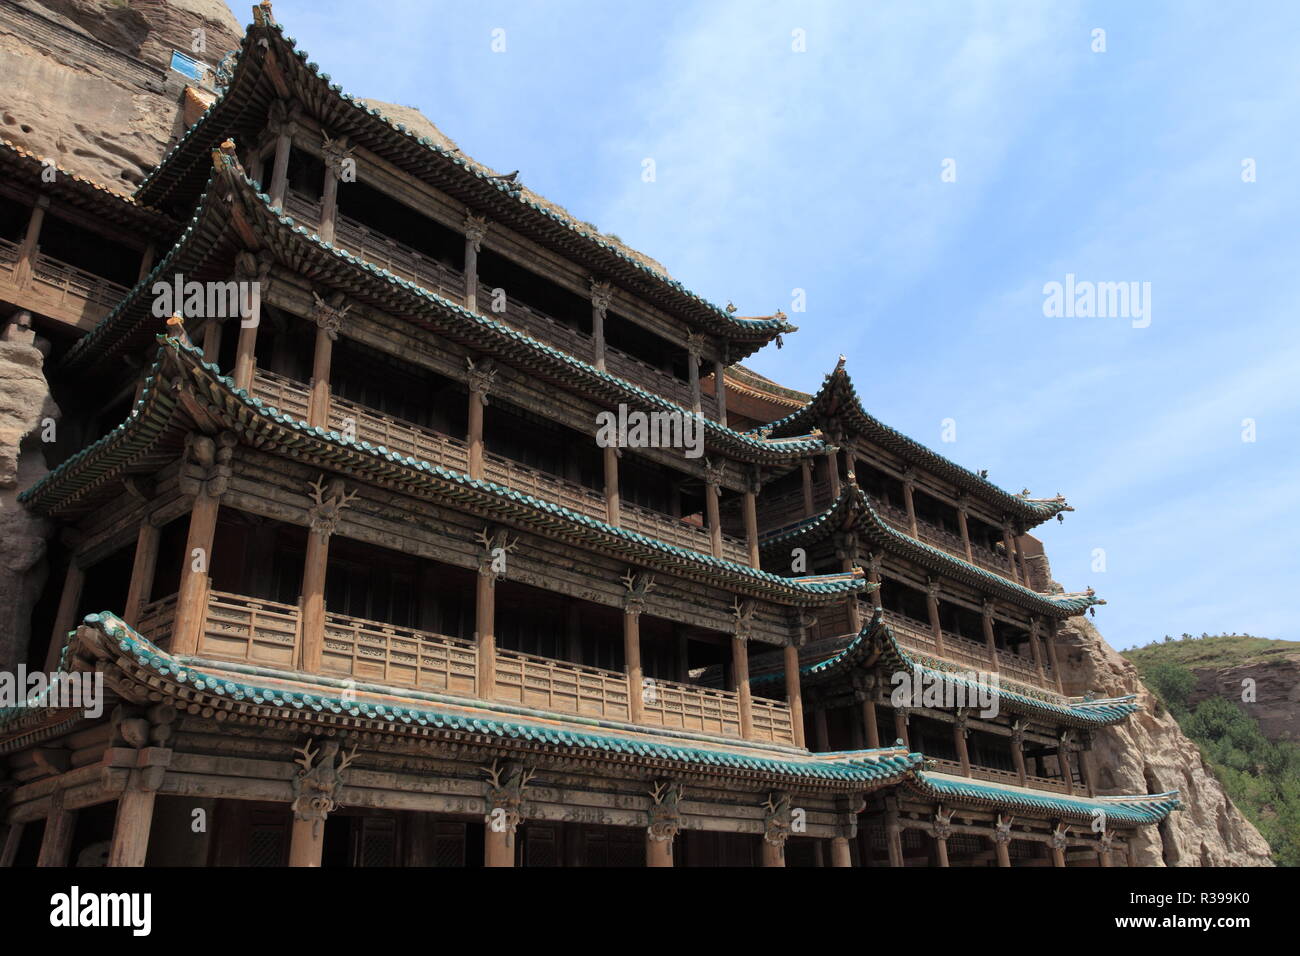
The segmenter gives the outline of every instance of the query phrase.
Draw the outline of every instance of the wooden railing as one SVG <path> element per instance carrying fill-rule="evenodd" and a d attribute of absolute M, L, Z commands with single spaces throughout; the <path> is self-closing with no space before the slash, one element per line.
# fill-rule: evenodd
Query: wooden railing
<path fill-rule="evenodd" d="M 162 649 L 169 649 L 176 608 L 177 594 L 172 595 L 147 603 L 142 609 L 136 625 L 136 630 Z"/>
<path fill-rule="evenodd" d="M 898 640 L 905 646 L 929 655 L 936 654 L 936 643 L 931 629 L 929 625 L 897 612 L 885 610 L 883 616 Z"/>
<path fill-rule="evenodd" d="M 425 631 L 331 613 L 326 615 L 322 664 L 322 673 L 350 677 L 360 680 L 470 696 L 475 694 L 477 650 L 472 642 Z"/>
<path fill-rule="evenodd" d="M 1009 786 L 1021 786 L 1019 775 L 1013 770 L 994 768 L 970 766 L 969 778 L 985 780 Z M 1064 782 L 1058 778 L 1049 778 L 1026 774 L 1024 787 L 1062 793 L 1068 792 Z M 956 776 L 963 776 L 960 762 L 943 759 L 933 758 L 936 771 Z"/>
<path fill-rule="evenodd" d="M 309 417 L 310 395 L 309 389 L 294 380 L 258 368 L 254 375 L 251 390 L 253 397 L 283 413 L 288 414 L 305 422 Z"/>
<path fill-rule="evenodd" d="M 198 656 L 222 660 L 252 663 L 293 670 L 299 663 L 297 659 L 298 611 L 297 606 L 248 598 L 234 594 L 212 591 L 209 595 L 203 630 L 199 640 Z"/>
<path fill-rule="evenodd" d="M 759 697 L 753 697 L 751 703 L 752 732 L 754 739 L 789 744 L 794 743 L 792 715 L 788 703 Z"/>
<path fill-rule="evenodd" d="M 0 238 L 0 271 L 9 272 L 13 272 L 16 268 L 19 257 L 19 244 Z"/>
<path fill-rule="evenodd" d="M 707 554 L 711 554 L 711 540 L 709 530 L 699 525 L 658 512 L 623 500 L 620 505 L 620 522 L 622 527 L 692 550 Z M 741 564 L 749 564 L 748 547 L 744 541 L 722 533 L 722 557 Z"/>
<path fill-rule="evenodd" d="M 387 450 L 463 473 L 468 471 L 468 446 L 464 441 L 366 408 L 356 403 L 334 397 L 330 399 L 329 428 L 344 434 L 353 434 L 356 440 L 384 446 Z"/>
<path fill-rule="evenodd" d="M 107 309 L 113 308 L 124 299 L 129 290 L 125 287 L 42 253 L 38 253 L 34 259 L 31 281 L 32 285 L 41 285 L 56 291 L 58 304 L 63 304 L 70 298 L 92 302 Z"/>
<path fill-rule="evenodd" d="M 555 712 L 622 720 L 630 719 L 627 678 L 621 673 L 516 652 L 499 650 L 496 655 L 495 696 L 501 700 Z"/>
<path fill-rule="evenodd" d="M 561 478 L 493 453 L 484 453 L 484 478 L 515 491 L 558 504 L 592 517 L 605 519 L 607 512 L 604 494 L 574 482 Z"/>
<path fill-rule="evenodd" d="M 740 713 L 739 696 L 735 692 L 656 679 L 647 684 L 642 703 L 645 723 L 666 727 L 733 737 L 740 737 Z"/>

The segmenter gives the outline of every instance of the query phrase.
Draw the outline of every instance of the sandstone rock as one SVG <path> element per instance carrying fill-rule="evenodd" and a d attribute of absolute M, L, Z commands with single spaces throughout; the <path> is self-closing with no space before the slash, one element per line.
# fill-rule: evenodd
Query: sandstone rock
<path fill-rule="evenodd" d="M 1253 682 L 1255 700 L 1241 702 L 1245 711 L 1259 721 L 1261 732 L 1271 741 L 1291 740 L 1300 742 L 1300 647 L 1295 652 L 1223 668 L 1191 668 L 1198 681 L 1189 698 L 1191 707 L 1210 696 L 1222 696 L 1237 701 L 1242 701 L 1244 680 Z"/>
<path fill-rule="evenodd" d="M 1268 844 L 1230 801 L 1219 782 L 1206 767 L 1197 746 L 1183 734 L 1177 723 L 1140 681 L 1135 667 L 1109 646 L 1090 621 L 1078 617 L 1061 630 L 1062 673 L 1068 693 L 1077 694 L 1092 691 L 1105 698 L 1136 693 L 1142 709 L 1123 724 L 1097 732 L 1092 759 L 1101 793 L 1153 793 L 1179 789 L 1185 807 L 1158 828 L 1143 829 L 1133 843 L 1136 865 L 1205 866 L 1271 866 Z"/>

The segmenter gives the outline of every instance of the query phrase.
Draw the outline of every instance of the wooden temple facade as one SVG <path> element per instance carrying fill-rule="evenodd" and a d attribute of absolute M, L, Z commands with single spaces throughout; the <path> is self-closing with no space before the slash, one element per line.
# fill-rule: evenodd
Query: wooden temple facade
<path fill-rule="evenodd" d="M 65 413 L 49 474 L 20 497 L 60 529 L 58 566 L 36 615 L 52 637 L 31 652 L 28 668 L 102 675 L 111 699 L 100 718 L 39 701 L 0 713 L 0 864 L 707 866 L 1123 865 L 1133 828 L 1158 825 L 1178 805 L 1177 794 L 1102 795 L 1088 756 L 1093 733 L 1132 714 L 1134 700 L 1096 700 L 1063 679 L 1056 640 L 1061 623 L 1101 602 L 1092 593 L 1059 593 L 1035 571 L 1032 527 L 1069 509 L 1063 500 L 1010 494 L 879 423 L 862 408 L 842 361 L 814 396 L 785 390 L 736 364 L 794 327 L 780 314 L 745 319 L 705 302 L 634 254 L 573 222 L 521 186 L 389 120 L 331 84 L 260 4 L 223 91 L 130 198 L 63 173 L 48 184 L 36 159 L 2 147 L 0 291 L 9 340 L 40 333 L 55 347 L 46 370 Z M 701 420 L 703 455 L 672 447 L 599 447 L 597 416 L 618 407 Z M 156 286 L 182 277 L 224 294 L 257 287 L 249 310 L 203 309 L 160 318 Z M 898 704 L 899 674 L 938 688 L 939 694 Z M 43 250 L 50 221 L 67 262 Z"/>

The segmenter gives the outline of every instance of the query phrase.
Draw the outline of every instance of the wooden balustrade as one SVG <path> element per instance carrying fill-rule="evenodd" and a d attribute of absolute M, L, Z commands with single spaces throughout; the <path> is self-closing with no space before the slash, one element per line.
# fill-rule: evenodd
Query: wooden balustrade
<path fill-rule="evenodd" d="M 58 304 L 64 304 L 71 298 L 94 303 L 108 309 L 115 307 L 129 292 L 128 288 L 40 252 L 34 259 L 31 281 L 32 286 L 43 286 L 56 292 Z"/>
<path fill-rule="evenodd" d="M 475 692 L 477 650 L 472 642 L 421 630 L 387 624 L 328 612 L 325 621 L 322 673 L 349 677 L 364 681 L 472 696 Z"/>
<path fill-rule="evenodd" d="M 310 393 L 307 387 L 286 377 L 258 369 L 255 373 L 250 391 L 253 397 L 283 413 L 290 415 L 307 422 L 310 402 Z"/>
<path fill-rule="evenodd" d="M 543 710 L 626 721 L 630 714 L 627 680 L 623 673 L 591 667 L 511 651 L 497 650 L 495 696 L 501 700 Z"/>
<path fill-rule="evenodd" d="M 897 612 L 886 610 L 883 618 L 890 626 L 897 640 L 906 647 L 918 650 L 931 656 L 936 653 L 937 647 L 932 631 L 927 623 L 918 621 Z"/>
<path fill-rule="evenodd" d="M 141 611 L 136 626 L 136 630 L 160 648 L 165 650 L 169 649 L 177 602 L 177 594 L 171 595 L 145 604 Z"/>
<path fill-rule="evenodd" d="M 208 597 L 207 610 L 196 656 L 289 669 L 293 669 L 298 663 L 296 659 L 299 614 L 297 606 L 249 598 L 234 594 L 212 591 Z"/>
<path fill-rule="evenodd" d="M 0 271 L 11 272 L 15 270 L 19 257 L 19 244 L 11 241 L 0 238 Z"/>
<path fill-rule="evenodd" d="M 643 718 L 646 723 L 665 727 L 732 737 L 740 737 L 740 714 L 739 695 L 735 692 L 656 679 L 647 686 L 642 702 Z"/>
<path fill-rule="evenodd" d="M 460 472 L 468 472 L 468 447 L 464 441 L 399 419 L 381 414 L 349 401 L 332 397 L 330 403 L 329 428 L 344 434 L 352 434 L 358 442 L 365 441 L 403 455 Z"/>
<path fill-rule="evenodd" d="M 1010 786 L 1020 787 L 1020 776 L 1013 770 L 976 766 L 970 766 L 969 778 L 984 780 Z M 1058 778 L 1049 778 L 1026 774 L 1026 787 L 1034 789 L 1063 793 L 1068 792 L 1064 782 Z M 956 776 L 963 776 L 959 762 L 938 758 L 928 758 L 933 760 L 935 771 Z"/>
<path fill-rule="evenodd" d="M 712 552 L 709 530 L 701 525 L 678 519 L 624 500 L 620 507 L 621 526 L 675 545 L 707 554 Z M 724 533 L 722 537 L 722 558 L 742 564 L 749 564 L 749 554 L 746 542 Z"/>
<path fill-rule="evenodd" d="M 786 744 L 794 744 L 793 723 L 790 707 L 787 702 L 758 697 L 753 697 L 751 701 L 752 733 L 754 739 Z"/>

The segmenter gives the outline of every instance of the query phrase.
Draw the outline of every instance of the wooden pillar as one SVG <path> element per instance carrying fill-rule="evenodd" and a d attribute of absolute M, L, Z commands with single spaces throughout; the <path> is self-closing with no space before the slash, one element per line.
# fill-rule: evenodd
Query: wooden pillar
<path fill-rule="evenodd" d="M 488 393 L 495 375 L 495 366 L 489 358 L 476 363 L 471 363 L 468 380 L 469 393 L 467 419 L 468 468 L 470 478 L 482 479 L 484 475 L 484 409 L 488 401 Z"/>
<path fill-rule="evenodd" d="M 1065 848 L 1064 840 L 1053 839 L 1049 845 L 1052 862 L 1053 867 L 1066 867 Z"/>
<path fill-rule="evenodd" d="M 870 593 L 873 606 L 876 610 L 882 609 L 882 596 L 880 590 L 882 581 L 881 576 L 882 560 L 878 554 L 870 554 L 868 558 L 868 581 L 875 586 Z"/>
<path fill-rule="evenodd" d="M 272 206 L 283 209 L 287 188 L 287 173 L 295 127 L 293 123 L 282 122 L 277 131 L 269 197 Z"/>
<path fill-rule="evenodd" d="M 509 827 L 494 831 L 493 825 L 489 824 L 484 828 L 485 836 L 485 857 L 484 866 L 489 867 L 515 867 L 515 835 Z"/>
<path fill-rule="evenodd" d="M 57 789 L 51 794 L 49 811 L 46 821 L 37 863 L 37 867 L 63 867 L 68 865 L 72 841 L 78 811 L 64 809 L 64 793 L 62 789 Z"/>
<path fill-rule="evenodd" d="M 625 673 L 628 687 L 629 719 L 633 724 L 643 723 L 643 673 L 641 655 L 639 621 L 640 611 L 634 603 L 630 602 L 625 606 L 623 631 L 624 641 Z"/>
<path fill-rule="evenodd" d="M 802 481 L 803 511 L 804 517 L 811 517 L 815 512 L 813 485 L 812 465 L 811 461 L 804 459 L 800 464 Z"/>
<path fill-rule="evenodd" d="M 138 533 L 128 593 L 123 614 L 123 621 L 133 629 L 138 624 L 142 608 L 151 600 L 159 545 L 160 531 L 151 521 L 150 516 L 146 514 L 142 519 Z"/>
<path fill-rule="evenodd" d="M 719 483 L 711 477 L 705 487 L 705 499 L 707 520 L 710 537 L 711 551 L 714 558 L 723 558 L 723 543 L 719 502 L 720 490 Z"/>
<path fill-rule="evenodd" d="M 1048 620 L 1047 648 L 1048 658 L 1053 670 L 1055 684 L 1058 692 L 1064 693 L 1062 672 L 1059 662 L 1057 650 L 1058 625 L 1055 620 Z"/>
<path fill-rule="evenodd" d="M 1040 683 L 1046 686 L 1047 682 L 1044 664 L 1044 657 L 1041 645 L 1041 620 L 1037 615 L 1031 618 L 1030 639 L 1031 648 L 1037 673 Z"/>
<path fill-rule="evenodd" d="M 170 650 L 176 655 L 191 655 L 197 653 L 204 624 L 209 586 L 209 573 L 220 499 L 200 488 L 193 502 L 176 606 Z"/>
<path fill-rule="evenodd" d="M 1027 786 L 1027 775 L 1025 759 L 1023 749 L 1024 733 L 1023 726 L 1017 721 L 1013 726 L 1013 732 L 1009 739 L 1013 761 L 1018 777 L 1018 784 L 1022 787 Z"/>
<path fill-rule="evenodd" d="M 913 538 L 919 538 L 919 527 L 915 509 L 914 496 L 915 482 L 913 470 L 910 466 L 904 470 L 903 485 L 903 494 L 909 525 L 910 533 Z"/>
<path fill-rule="evenodd" d="M 722 360 L 714 361 L 715 389 L 715 395 L 717 407 L 718 422 L 725 427 L 728 422 L 726 400 L 725 375 L 726 363 Z"/>
<path fill-rule="evenodd" d="M 838 450 L 832 450 L 827 452 L 824 459 L 829 483 L 830 493 L 832 500 L 838 499 L 841 493 L 841 482 L 839 466 Z"/>
<path fill-rule="evenodd" d="M 1003 525 L 1003 539 L 1008 565 L 1009 575 L 1012 580 L 1018 582 L 1019 578 L 1016 566 L 1012 528 L 1010 522 Z"/>
<path fill-rule="evenodd" d="M 968 523 L 968 508 L 966 495 L 962 494 L 959 498 L 958 507 L 958 525 L 967 562 L 974 563 L 973 552 Z"/>
<path fill-rule="evenodd" d="M 1070 742 L 1066 734 L 1058 738 L 1057 759 L 1059 771 L 1066 789 L 1067 795 L 1073 795 L 1075 790 L 1072 769 L 1069 757 Z"/>
<path fill-rule="evenodd" d="M 145 863 L 155 801 L 155 791 L 146 789 L 126 789 L 119 798 L 113 835 L 109 853 L 108 867 L 142 867 Z"/>
<path fill-rule="evenodd" d="M 698 416 L 702 414 L 702 396 L 699 371 L 705 337 L 698 333 L 689 333 L 688 338 L 687 357 L 688 375 L 692 412 Z"/>
<path fill-rule="evenodd" d="M 1089 797 L 1096 797 L 1095 781 L 1093 772 L 1090 749 L 1082 747 L 1076 751 L 1076 758 L 1078 762 L 1085 789 Z"/>
<path fill-rule="evenodd" d="M 907 722 L 907 713 L 905 708 L 895 708 L 893 711 L 896 739 L 902 740 L 904 747 L 910 747 Z"/>
<path fill-rule="evenodd" d="M 793 642 L 783 648 L 786 699 L 791 713 L 793 744 L 800 748 L 805 747 L 805 732 L 803 724 L 803 709 L 799 660 L 799 649 Z"/>
<path fill-rule="evenodd" d="M 312 356 L 312 393 L 307 405 L 307 423 L 313 428 L 329 429 L 330 365 L 334 357 L 334 341 L 343 327 L 343 308 L 337 308 L 318 299 L 311 318 L 316 321 L 316 348 Z"/>
<path fill-rule="evenodd" d="M 150 242 L 146 246 L 142 253 L 140 266 L 138 272 L 137 279 L 137 283 L 143 281 L 149 274 L 152 271 L 156 256 L 156 243 Z"/>
<path fill-rule="evenodd" d="M 985 598 L 982 608 L 982 622 L 987 652 L 989 657 L 990 669 L 995 672 L 1000 670 L 997 652 L 995 634 L 993 623 L 993 603 Z"/>
<path fill-rule="evenodd" d="M 326 523 L 313 516 L 306 547 L 301 595 L 300 659 L 302 669 L 309 674 L 321 673 L 325 634 L 325 588 L 327 575 L 329 544 L 332 530 Z"/>
<path fill-rule="evenodd" d="M 947 868 L 950 867 L 947 846 L 947 838 L 937 830 L 932 833 L 935 856 L 936 866 L 940 868 Z"/>
<path fill-rule="evenodd" d="M 967 714 L 959 709 L 953 725 L 954 742 L 961 769 L 961 774 L 967 777 L 971 776 L 971 769 L 967 737 Z"/>
<path fill-rule="evenodd" d="M 215 317 L 208 320 L 205 326 L 202 342 L 204 362 L 211 364 L 218 364 L 220 357 L 220 350 L 223 327 L 221 320 Z"/>
<path fill-rule="evenodd" d="M 1010 867 L 1009 845 L 1011 837 L 1009 830 L 1005 831 L 996 828 L 992 839 L 993 839 L 997 864 L 1000 867 Z"/>
<path fill-rule="evenodd" d="M 818 702 L 814 702 L 813 712 L 814 734 L 814 742 L 815 752 L 823 753 L 829 751 L 828 724 L 825 708 Z"/>
<path fill-rule="evenodd" d="M 45 662 L 45 670 L 52 673 L 57 669 L 61 654 L 69 632 L 76 627 L 76 616 L 81 599 L 85 576 L 74 554 L 70 559 L 57 611 L 50 643 Z"/>
<path fill-rule="evenodd" d="M 743 492 L 743 511 L 750 565 L 754 568 L 759 568 L 761 563 L 760 556 L 756 506 L 757 482 L 755 481 Z"/>
<path fill-rule="evenodd" d="M 763 837 L 761 844 L 761 866 L 766 867 L 785 867 L 784 843 L 774 844 Z"/>
<path fill-rule="evenodd" d="M 852 867 L 849 840 L 841 835 L 831 838 L 830 848 L 831 862 L 831 867 Z"/>
<path fill-rule="evenodd" d="M 944 653 L 944 641 L 941 623 L 939 602 L 940 586 L 937 581 L 929 580 L 927 590 L 927 608 L 932 635 L 935 642 L 936 652 L 941 657 Z"/>
<path fill-rule="evenodd" d="M 891 799 L 891 804 L 886 811 L 885 818 L 885 827 L 889 861 L 890 867 L 901 867 L 905 866 L 901 842 L 901 827 L 897 805 L 893 804 Z"/>
<path fill-rule="evenodd" d="M 1111 851 L 1111 843 L 1107 838 L 1108 834 L 1103 834 L 1097 850 L 1098 862 L 1099 867 L 1108 868 L 1112 866 Z"/>
<path fill-rule="evenodd" d="M 248 316 L 240 316 L 239 329 L 233 372 L 234 385 L 238 388 L 246 390 L 251 389 L 256 367 L 255 349 L 258 331 L 260 324 L 261 298 L 267 290 L 263 287 L 260 295 L 252 297 L 252 313 Z M 264 283 L 270 266 L 265 263 L 259 268 L 251 257 L 244 258 L 236 271 L 236 280 L 242 282 L 255 282 Z"/>
<path fill-rule="evenodd" d="M 605 322 L 608 308 L 611 302 L 612 294 L 610 283 L 593 279 L 591 283 L 593 365 L 600 370 L 606 370 Z"/>
<path fill-rule="evenodd" d="M 289 859 L 289 867 L 320 867 L 322 856 L 324 832 L 325 828 L 323 819 L 299 819 L 295 816 L 292 822 L 290 838 Z"/>
<path fill-rule="evenodd" d="M 15 269 L 15 284 L 22 287 L 30 280 L 34 261 L 39 250 L 39 240 L 44 218 L 50 202 L 48 196 L 40 195 L 36 199 L 29 218 L 24 237 L 19 246 L 17 263 Z"/>
<path fill-rule="evenodd" d="M 476 586 L 476 644 L 477 660 L 476 687 L 477 697 L 491 700 L 495 695 L 495 575 L 491 568 L 491 556 L 489 553 L 485 564 L 481 563 Z"/>
<path fill-rule="evenodd" d="M 337 193 L 343 170 L 343 163 L 348 159 L 347 136 L 343 136 L 336 140 L 324 139 L 323 148 L 325 170 L 322 191 L 320 221 L 318 234 L 323 241 L 333 244 L 335 238 L 338 212 Z"/>
<path fill-rule="evenodd" d="M 656 840 L 647 831 L 646 838 L 646 866 L 651 868 L 656 867 L 674 867 L 672 849 L 673 843 L 672 839 Z"/>
<path fill-rule="evenodd" d="M 607 519 L 610 524 L 617 526 L 621 524 L 621 500 L 619 478 L 618 455 L 618 449 L 612 446 L 606 446 L 603 450 L 604 479 Z"/>
<path fill-rule="evenodd" d="M 467 214 L 465 224 L 464 267 L 464 296 L 466 309 L 471 312 L 479 312 L 477 299 L 479 283 L 477 265 L 478 254 L 481 250 L 481 244 L 487 233 L 488 224 L 486 218 Z"/>
<path fill-rule="evenodd" d="M 752 697 L 749 680 L 749 667 L 747 645 L 747 638 L 740 635 L 732 635 L 732 662 L 739 702 L 741 737 L 748 740 L 753 738 L 752 717 Z"/>
<path fill-rule="evenodd" d="M 881 747 L 876 709 L 870 691 L 864 691 L 861 700 L 866 746 L 870 749 L 877 749 Z"/>
<path fill-rule="evenodd" d="M 674 627 L 676 639 L 676 670 L 678 682 L 685 683 L 689 682 L 689 640 L 685 628 L 677 623 Z"/>

